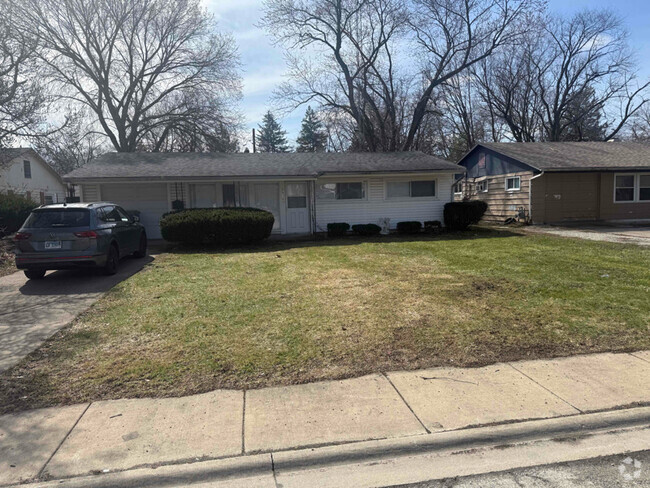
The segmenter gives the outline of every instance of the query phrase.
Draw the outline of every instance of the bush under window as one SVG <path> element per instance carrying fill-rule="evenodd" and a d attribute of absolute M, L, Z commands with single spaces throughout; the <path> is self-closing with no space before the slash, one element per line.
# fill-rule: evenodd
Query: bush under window
<path fill-rule="evenodd" d="M 19 194 L 0 193 L 0 237 L 14 233 L 21 227 L 31 212 L 37 205 L 31 199 Z"/>
<path fill-rule="evenodd" d="M 396 227 L 399 234 L 417 234 L 421 232 L 422 224 L 418 221 L 401 221 L 403 222 L 398 222 Z"/>
<path fill-rule="evenodd" d="M 440 221 L 434 220 L 432 221 L 425 221 L 424 224 L 424 228 L 425 232 L 430 233 L 438 233 L 441 229 L 442 225 Z"/>
<path fill-rule="evenodd" d="M 346 235 L 351 226 L 347 223 L 328 223 L 327 226 L 328 237 L 338 237 Z"/>
<path fill-rule="evenodd" d="M 189 244 L 213 244 L 220 245 L 245 244 L 257 242 L 269 237 L 273 228 L 274 220 L 273 214 L 264 210 L 253 208 L 212 208 L 208 209 L 191 209 L 165 214 L 160 222 L 161 233 L 163 238 L 168 241 Z"/>
<path fill-rule="evenodd" d="M 444 209 L 444 222 L 448 230 L 456 231 L 457 230 L 466 230 L 470 225 L 478 223 L 482 218 L 488 207 L 486 202 L 478 200 L 472 200 L 474 201 L 452 202 L 445 204 Z"/>
<path fill-rule="evenodd" d="M 368 224 L 358 224 L 352 226 L 352 230 L 357 234 L 363 236 L 372 236 L 379 235 L 381 231 L 381 227 L 375 224 L 370 223 Z"/>

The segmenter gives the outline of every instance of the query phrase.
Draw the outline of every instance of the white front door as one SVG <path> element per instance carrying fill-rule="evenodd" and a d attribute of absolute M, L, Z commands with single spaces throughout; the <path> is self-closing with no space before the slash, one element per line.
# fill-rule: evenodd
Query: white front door
<path fill-rule="evenodd" d="M 302 182 L 300 183 L 286 183 L 287 211 L 287 233 L 308 233 L 310 230 L 310 224 L 307 191 L 307 183 Z"/>
<path fill-rule="evenodd" d="M 269 184 L 266 183 L 262 184 L 253 184 L 252 207 L 269 211 L 274 215 L 275 219 L 273 230 L 280 230 L 280 215 L 279 192 L 279 187 L 277 183 L 273 183 Z"/>

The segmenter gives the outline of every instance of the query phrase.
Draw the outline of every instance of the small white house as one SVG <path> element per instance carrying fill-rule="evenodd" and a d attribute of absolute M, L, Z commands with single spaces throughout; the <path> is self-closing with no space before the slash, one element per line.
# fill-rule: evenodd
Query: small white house
<path fill-rule="evenodd" d="M 65 201 L 66 193 L 66 185 L 56 171 L 48 165 L 38 153 L 29 148 L 11 148 L 0 150 L 0 193 L 12 192 L 24 195 L 38 204 L 58 203 Z"/>
<path fill-rule="evenodd" d="M 377 223 L 382 219 L 389 218 L 392 229 L 400 221 L 414 221 L 443 220 L 443 205 L 452 200 L 453 176 L 463 170 L 456 165 L 420 152 L 386 153 L 108 153 L 64 176 L 64 180 L 81 186 L 81 202 L 106 201 L 113 202 L 128 210 L 138 210 L 150 238 L 161 238 L 159 222 L 162 215 L 181 205 L 185 208 L 196 208 L 236 206 L 262 208 L 275 215 L 274 234 L 306 234 L 327 231 L 327 223 L 342 222 L 353 224 Z"/>

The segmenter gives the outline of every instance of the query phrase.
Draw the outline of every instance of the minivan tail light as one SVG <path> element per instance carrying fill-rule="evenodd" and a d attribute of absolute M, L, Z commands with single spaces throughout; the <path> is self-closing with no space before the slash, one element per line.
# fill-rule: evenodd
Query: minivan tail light
<path fill-rule="evenodd" d="M 23 232 L 19 232 L 15 234 L 14 239 L 14 240 L 19 241 L 24 240 L 28 240 L 31 236 L 33 234 L 29 233 Z"/>
<path fill-rule="evenodd" d="M 76 232 L 73 234 L 77 237 L 82 238 L 89 238 L 93 239 L 98 237 L 96 232 L 92 231 L 85 231 L 81 232 Z"/>

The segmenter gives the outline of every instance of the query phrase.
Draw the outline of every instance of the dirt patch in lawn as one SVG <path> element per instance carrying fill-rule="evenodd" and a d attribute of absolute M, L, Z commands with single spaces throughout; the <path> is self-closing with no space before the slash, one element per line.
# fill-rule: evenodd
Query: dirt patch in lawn
<path fill-rule="evenodd" d="M 592 352 L 650 349 L 650 270 L 650 248 L 479 230 L 465 234 L 418 238 L 352 239 L 319 242 L 279 243 L 228 251 L 168 253 L 160 256 L 151 267 L 120 284 L 77 321 L 60 332 L 11 371 L 0 374 L 0 412 L 39 407 L 125 397 L 186 395 L 221 388 L 252 388 L 358 376 L 371 372 L 444 366 L 479 366 L 495 362 Z"/>

